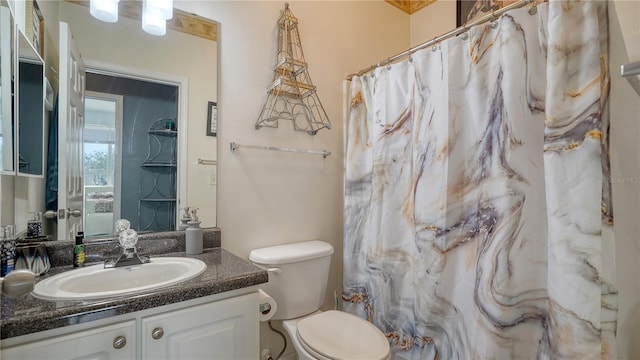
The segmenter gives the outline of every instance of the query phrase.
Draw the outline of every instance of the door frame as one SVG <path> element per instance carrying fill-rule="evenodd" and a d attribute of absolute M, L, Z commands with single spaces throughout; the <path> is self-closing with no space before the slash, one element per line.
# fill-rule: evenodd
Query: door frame
<path fill-rule="evenodd" d="M 179 209 L 185 206 L 187 197 L 187 191 L 186 187 L 187 183 L 187 137 L 188 101 L 188 78 L 186 77 L 144 69 L 109 63 L 85 58 L 84 62 L 87 73 L 91 73 L 109 76 L 125 78 L 179 87 L 178 88 L 178 113 L 177 156 L 178 161 L 176 170 L 177 174 L 177 184 L 176 219 L 176 224 L 180 223 L 180 213 Z"/>

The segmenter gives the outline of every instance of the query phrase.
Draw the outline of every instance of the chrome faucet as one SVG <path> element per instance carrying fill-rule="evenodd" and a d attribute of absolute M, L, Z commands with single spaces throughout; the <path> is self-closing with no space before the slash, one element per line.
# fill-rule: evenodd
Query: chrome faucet
<path fill-rule="evenodd" d="M 150 257 L 146 256 L 139 255 L 135 247 L 127 248 L 121 246 L 122 252 L 117 259 L 105 260 L 104 267 L 105 268 L 123 267 L 126 266 L 138 265 L 150 262 Z"/>
<path fill-rule="evenodd" d="M 119 247 L 121 251 L 120 255 L 114 260 L 105 260 L 104 268 L 110 268 L 127 266 L 138 265 L 151 262 L 148 256 L 142 256 L 137 253 L 136 245 L 138 238 L 137 233 L 134 229 L 129 229 L 129 222 L 125 220 L 119 220 L 116 223 L 116 232 L 118 235 Z"/>

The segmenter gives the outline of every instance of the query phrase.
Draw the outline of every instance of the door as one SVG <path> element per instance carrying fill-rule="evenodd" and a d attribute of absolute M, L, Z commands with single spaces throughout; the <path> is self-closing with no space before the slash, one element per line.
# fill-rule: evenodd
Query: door
<path fill-rule="evenodd" d="M 60 22 L 59 100 L 58 159 L 58 229 L 57 233 L 58 239 L 73 239 L 77 232 L 83 229 L 83 218 L 82 214 L 83 204 L 83 138 L 84 116 L 85 68 L 80 54 L 73 43 L 73 37 L 67 23 Z"/>
<path fill-rule="evenodd" d="M 85 360 L 135 359 L 136 349 L 135 320 L 126 322 L 98 327 L 70 334 L 32 342 L 2 349 L 2 358 L 6 360 L 15 359 L 62 359 Z"/>
<path fill-rule="evenodd" d="M 259 335 L 258 300 L 257 292 L 232 298 L 157 315 L 142 318 L 142 359 L 160 360 L 165 359 L 257 359 L 259 355 Z"/>

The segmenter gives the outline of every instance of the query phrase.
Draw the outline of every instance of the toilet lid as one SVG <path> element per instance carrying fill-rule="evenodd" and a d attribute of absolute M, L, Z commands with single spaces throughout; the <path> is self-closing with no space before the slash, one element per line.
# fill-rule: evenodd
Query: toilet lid
<path fill-rule="evenodd" d="M 357 316 L 345 312 L 330 310 L 302 319 L 297 324 L 297 334 L 304 347 L 328 359 L 368 359 L 377 360 L 388 359 L 390 350 L 388 342 L 383 333 L 372 324 Z"/>

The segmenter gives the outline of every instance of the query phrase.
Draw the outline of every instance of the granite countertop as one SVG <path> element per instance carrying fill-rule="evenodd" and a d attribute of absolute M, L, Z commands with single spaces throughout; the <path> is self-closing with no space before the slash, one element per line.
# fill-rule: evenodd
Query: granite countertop
<path fill-rule="evenodd" d="M 162 288 L 143 293 L 96 300 L 72 301 L 53 301 L 36 298 L 31 294 L 15 299 L 3 297 L 1 305 L 0 334 L 2 339 L 8 338 L 129 313 L 234 290 L 267 282 L 268 278 L 267 272 L 221 248 L 215 247 L 204 250 L 200 255 L 187 255 L 183 252 L 164 253 L 152 255 L 152 257 L 165 256 L 173 256 L 190 257 L 204 261 L 207 265 L 207 269 L 197 277 L 172 286 Z M 39 277 L 37 281 L 56 274 L 73 269 L 69 264 L 52 268 L 47 274 Z"/>

